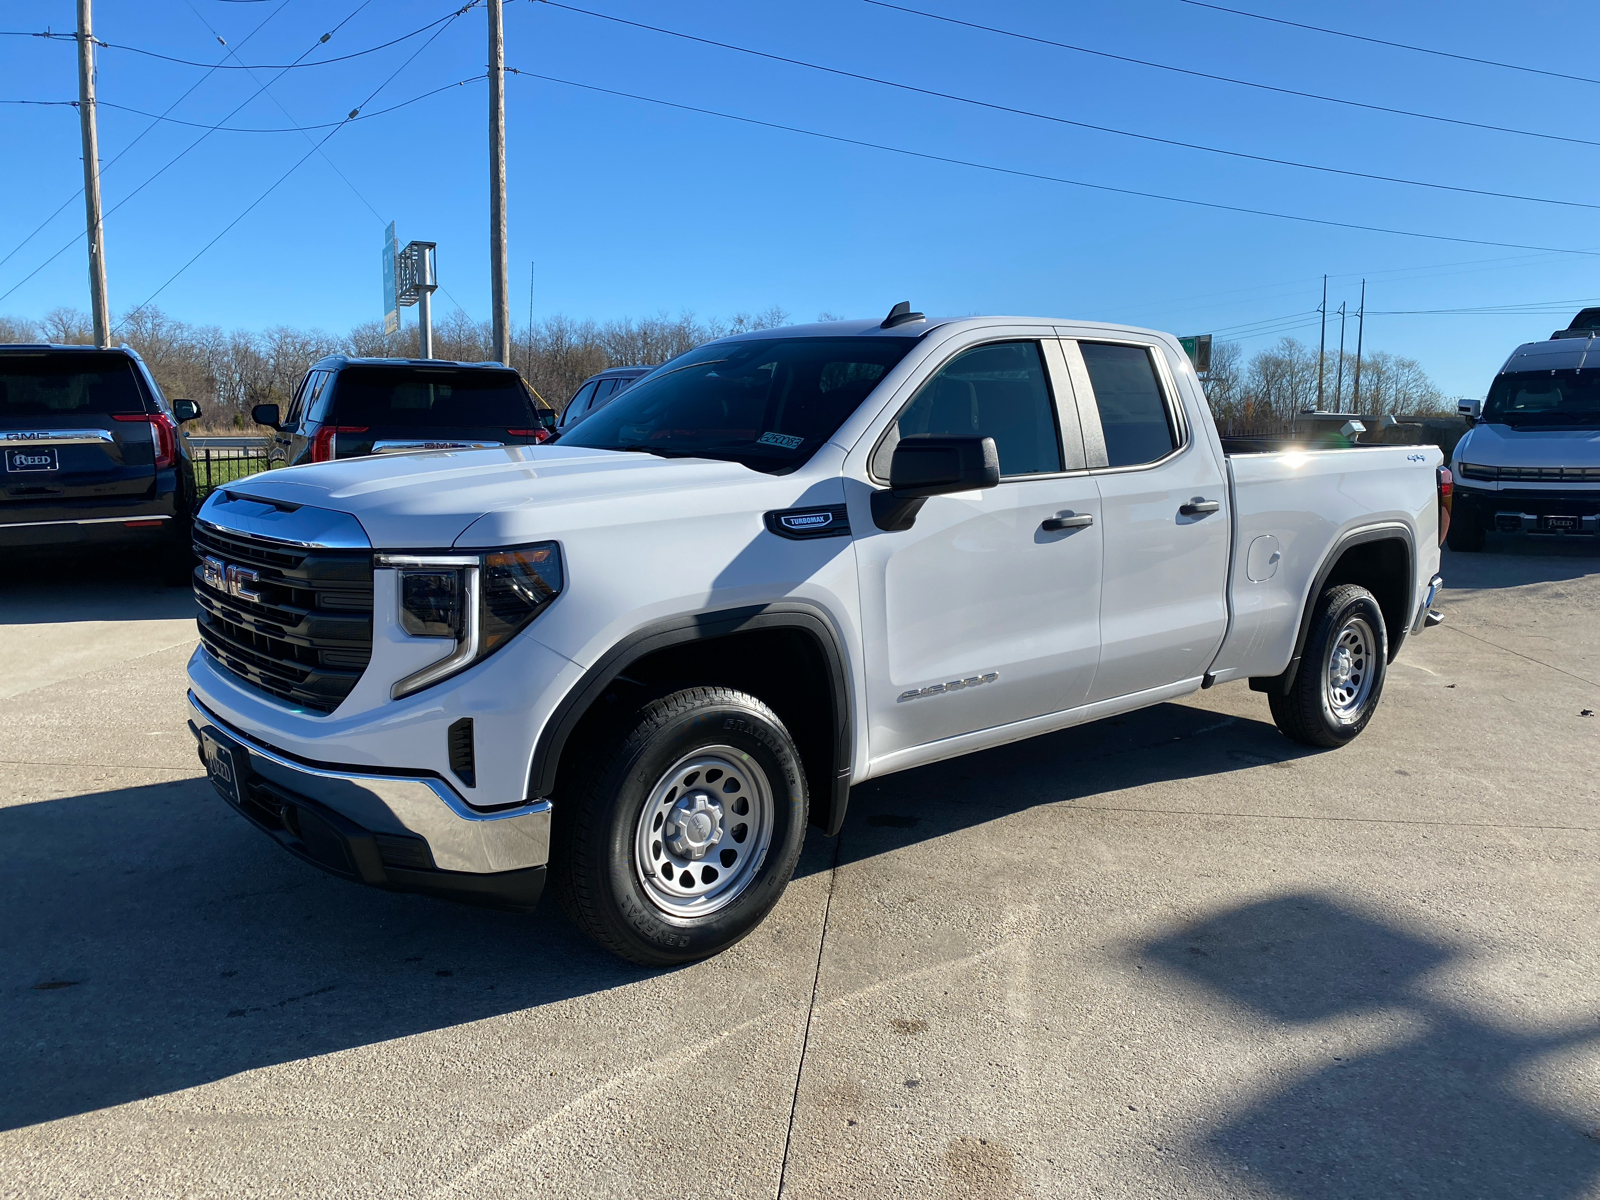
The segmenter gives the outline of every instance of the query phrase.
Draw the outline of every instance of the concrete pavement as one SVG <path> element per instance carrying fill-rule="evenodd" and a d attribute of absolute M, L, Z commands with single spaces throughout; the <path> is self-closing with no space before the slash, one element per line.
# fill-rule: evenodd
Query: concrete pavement
<path fill-rule="evenodd" d="M 225 808 L 204 783 L 183 721 L 188 599 L 150 579 L 76 585 L 64 572 L 0 591 L 0 1002 L 0 1196 L 519 1196 L 1072 1197 L 1600 1197 L 1600 950 L 1594 913 L 1600 828 L 1594 780 L 1600 713 L 1600 557 L 1493 539 L 1488 555 L 1446 556 L 1445 624 L 1406 645 L 1369 731 L 1343 751 L 1311 754 L 1275 733 L 1262 698 L 1235 684 L 1155 709 L 861 786 L 839 839 L 811 838 L 798 878 L 769 922 L 728 955 L 675 972 L 648 973 L 593 950 L 548 904 L 531 920 L 352 887 L 293 861 Z"/>

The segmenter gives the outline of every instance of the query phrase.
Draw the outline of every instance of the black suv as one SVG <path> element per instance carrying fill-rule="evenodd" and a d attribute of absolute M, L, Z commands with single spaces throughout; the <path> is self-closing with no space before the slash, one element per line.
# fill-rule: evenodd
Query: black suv
<path fill-rule="evenodd" d="M 196 487 L 189 452 L 177 426 L 200 415 L 192 400 L 167 401 L 139 355 L 126 346 L 114 349 L 48 344 L 0 344 L 0 547 L 44 547 L 84 543 L 154 547 L 181 559 L 188 553 Z"/>
<path fill-rule="evenodd" d="M 555 412 L 539 400 L 517 372 L 498 363 L 468 363 L 431 359 L 388 359 L 330 356 L 315 363 L 297 388 L 284 415 L 274 403 L 254 406 L 253 420 L 278 431 L 271 452 L 271 465 L 292 465 L 368 455 L 436 449 L 466 449 L 537 443 L 548 439 L 555 426 Z"/>
<path fill-rule="evenodd" d="M 562 412 L 559 427 L 565 429 L 606 406 L 618 395 L 638 379 L 655 369 L 645 366 L 609 368 L 587 379 L 574 393 Z"/>

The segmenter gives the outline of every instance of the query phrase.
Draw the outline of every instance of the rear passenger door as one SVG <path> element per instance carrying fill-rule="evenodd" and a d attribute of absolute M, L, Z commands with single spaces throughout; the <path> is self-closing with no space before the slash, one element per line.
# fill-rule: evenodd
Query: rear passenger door
<path fill-rule="evenodd" d="M 955 351 L 910 395 L 871 453 L 868 474 L 877 488 L 886 484 L 894 448 L 900 437 L 928 434 L 994 437 L 1002 481 L 994 488 L 928 498 L 908 530 L 888 532 L 875 528 L 866 501 L 851 506 L 860 579 L 872 759 L 882 762 L 941 740 L 1070 708 L 1082 702 L 1094 674 L 1099 647 L 1101 535 L 1097 489 L 1087 469 L 1070 386 L 1056 338 L 999 337 Z"/>
<path fill-rule="evenodd" d="M 1079 402 L 1088 460 L 1099 490 L 1104 536 L 1100 663 L 1088 697 L 1092 701 L 1124 696 L 1203 676 L 1219 645 L 1227 626 L 1226 592 L 1230 513 L 1221 468 L 1203 431 L 1194 428 L 1180 400 L 1171 366 L 1159 344 L 1083 338 L 1062 343 Z"/>

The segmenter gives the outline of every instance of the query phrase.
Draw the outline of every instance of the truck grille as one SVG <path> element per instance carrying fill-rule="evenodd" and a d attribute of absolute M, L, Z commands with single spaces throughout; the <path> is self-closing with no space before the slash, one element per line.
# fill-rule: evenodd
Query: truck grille
<path fill-rule="evenodd" d="M 1466 463 L 1461 463 L 1462 477 L 1479 480 L 1510 482 L 1552 482 L 1600 484 L 1600 467 L 1503 467 Z"/>
<path fill-rule="evenodd" d="M 192 586 L 202 611 L 198 621 L 201 640 L 212 657 L 243 681 L 278 698 L 309 709 L 330 713 L 350 693 L 369 663 L 372 643 L 373 572 L 371 552 L 298 548 L 196 522 L 194 526 L 194 548 L 199 561 Z"/>

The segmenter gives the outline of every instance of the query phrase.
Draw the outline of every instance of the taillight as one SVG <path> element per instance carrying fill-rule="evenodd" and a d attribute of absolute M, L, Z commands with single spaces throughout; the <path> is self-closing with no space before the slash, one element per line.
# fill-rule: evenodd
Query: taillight
<path fill-rule="evenodd" d="M 139 414 L 113 414 L 115 420 L 126 422 L 139 422 L 148 424 L 152 431 L 152 438 L 155 451 L 155 468 L 160 469 L 174 467 L 177 457 L 177 427 L 175 421 L 164 412 L 153 415 Z"/>
<path fill-rule="evenodd" d="M 1441 466 L 1437 470 L 1437 483 L 1439 514 L 1439 543 L 1443 545 L 1449 528 L 1453 498 L 1453 473 L 1449 468 Z"/>
<path fill-rule="evenodd" d="M 317 431 L 312 440 L 310 451 L 310 462 L 324 462 L 334 460 L 334 440 L 336 435 L 342 433 L 366 433 L 369 427 L 338 426 L 324 425 Z"/>

